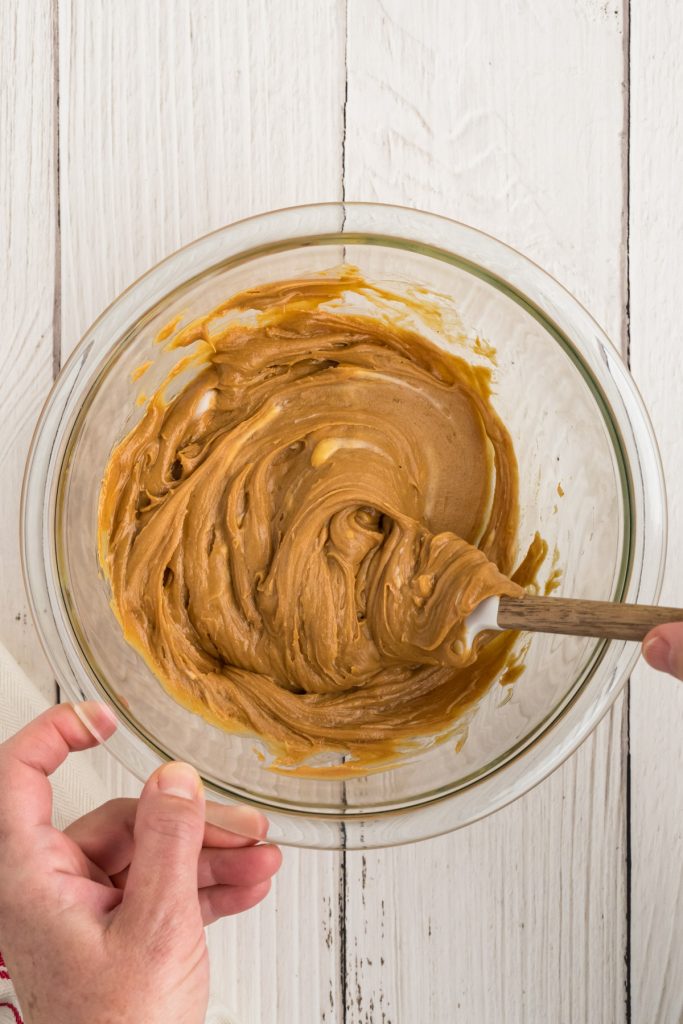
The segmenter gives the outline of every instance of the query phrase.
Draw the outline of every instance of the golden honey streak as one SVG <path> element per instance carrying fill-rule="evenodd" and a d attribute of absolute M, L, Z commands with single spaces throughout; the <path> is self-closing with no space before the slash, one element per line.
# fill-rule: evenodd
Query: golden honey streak
<path fill-rule="evenodd" d="M 507 635 L 470 651 L 464 644 L 462 621 L 481 599 L 494 594 L 518 595 L 544 553 L 538 540 L 517 582 L 511 582 L 518 520 L 517 467 L 510 436 L 490 403 L 490 372 L 435 347 L 391 313 L 392 294 L 367 283 L 350 267 L 336 275 L 285 281 L 242 293 L 180 331 L 171 343 L 176 348 L 200 343 L 198 375 L 168 402 L 162 388 L 150 401 L 141 421 L 112 453 L 103 482 L 99 511 L 100 559 L 112 586 L 113 606 L 125 633 L 176 701 L 227 729 L 252 732 L 266 739 L 281 763 L 294 765 L 323 750 L 351 754 L 350 774 L 385 759 L 405 742 L 440 730 L 478 699 L 505 666 L 514 638 Z M 350 293 L 364 296 L 370 315 L 345 312 L 339 301 Z"/>

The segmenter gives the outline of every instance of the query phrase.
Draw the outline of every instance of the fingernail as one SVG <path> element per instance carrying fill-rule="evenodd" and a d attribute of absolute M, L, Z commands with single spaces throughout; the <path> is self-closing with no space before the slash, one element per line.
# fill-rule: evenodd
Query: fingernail
<path fill-rule="evenodd" d="M 643 644 L 643 655 L 650 666 L 659 671 L 670 672 L 671 658 L 671 648 L 669 643 L 661 636 L 655 636 Z"/>
<path fill-rule="evenodd" d="M 118 724 L 115 714 L 107 705 L 102 702 L 90 700 L 72 705 L 74 712 L 85 727 L 99 743 L 104 743 L 114 732 Z"/>
<path fill-rule="evenodd" d="M 232 805 L 220 806 L 213 803 L 206 809 L 206 821 L 221 829 L 249 839 L 265 840 L 268 829 L 268 821 L 261 813 L 249 807 L 241 805 Z"/>
<path fill-rule="evenodd" d="M 166 794 L 192 800 L 197 797 L 200 786 L 200 779 L 198 774 L 192 766 L 183 762 L 170 762 L 159 771 L 158 782 L 159 789 Z"/>

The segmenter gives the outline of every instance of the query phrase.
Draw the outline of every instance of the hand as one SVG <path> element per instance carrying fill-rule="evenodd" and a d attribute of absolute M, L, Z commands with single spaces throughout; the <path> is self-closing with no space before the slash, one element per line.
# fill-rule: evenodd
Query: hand
<path fill-rule="evenodd" d="M 282 858 L 276 846 L 254 844 L 265 836 L 268 821 L 254 809 L 208 804 L 206 811 L 225 828 L 205 822 L 205 801 L 198 774 L 190 766 L 172 762 L 151 775 L 139 800 L 114 800 L 77 821 L 63 833 L 51 826 L 52 795 L 48 777 L 70 753 L 96 745 L 82 718 L 105 740 L 114 732 L 116 721 L 105 705 L 89 702 L 79 705 L 79 716 L 70 705 L 54 706 L 0 747 L 0 942 L 27 1024 L 108 1024 L 137 1020 L 144 1024 L 203 1024 L 208 1000 L 208 959 L 203 926 L 225 915 L 240 912 L 258 903 L 266 894 Z"/>
<path fill-rule="evenodd" d="M 654 668 L 668 673 L 683 681 L 683 622 L 668 624 L 656 627 L 646 637 L 643 643 L 643 654 L 646 661 Z"/>

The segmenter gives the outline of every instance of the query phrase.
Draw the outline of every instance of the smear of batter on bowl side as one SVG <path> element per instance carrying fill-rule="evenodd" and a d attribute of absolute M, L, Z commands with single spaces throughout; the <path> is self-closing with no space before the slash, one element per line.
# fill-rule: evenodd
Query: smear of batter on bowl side
<path fill-rule="evenodd" d="M 420 738 L 440 733 L 476 702 L 508 665 L 516 635 L 478 638 L 471 650 L 464 643 L 462 619 L 486 596 L 517 593 L 533 579 L 547 549 L 538 535 L 517 572 L 514 566 L 518 521 L 518 469 L 510 435 L 491 404 L 491 370 L 439 348 L 413 328 L 399 310 L 429 302 L 370 284 L 352 267 L 330 274 L 272 283 L 240 293 L 175 333 L 169 346 L 190 350 L 150 400 L 141 420 L 112 452 L 102 485 L 99 513 L 99 557 L 111 586 L 113 607 L 125 633 L 175 700 L 218 726 L 262 737 L 284 767 L 319 776 L 305 761 L 324 751 L 350 755 L 347 764 L 331 769 L 337 777 L 370 770 Z M 196 376 L 176 394 L 167 398 L 172 377 L 196 363 Z M 349 312 L 349 296 L 362 299 L 366 307 Z"/>

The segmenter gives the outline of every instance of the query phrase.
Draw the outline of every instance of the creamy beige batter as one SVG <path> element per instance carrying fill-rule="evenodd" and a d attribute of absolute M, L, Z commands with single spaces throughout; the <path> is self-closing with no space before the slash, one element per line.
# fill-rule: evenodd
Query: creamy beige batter
<path fill-rule="evenodd" d="M 179 348 L 199 343 L 197 376 L 172 399 L 164 398 L 165 387 L 152 397 L 140 422 L 112 453 L 102 488 L 99 514 L 101 562 L 111 584 L 113 605 L 128 641 L 140 651 L 172 697 L 225 729 L 252 732 L 263 738 L 284 764 L 295 765 L 323 750 L 351 754 L 350 773 L 384 759 L 406 741 L 438 732 L 481 696 L 508 661 L 514 637 L 509 634 L 466 648 L 461 621 L 482 599 L 493 594 L 519 594 L 545 552 L 538 538 L 515 581 L 511 581 L 518 523 L 517 467 L 511 440 L 490 402 L 490 371 L 439 349 L 387 312 L 391 293 L 369 285 L 350 267 L 336 275 L 286 281 L 242 293 L 177 333 L 170 345 Z M 351 315 L 333 304 L 349 291 L 382 300 L 383 314 Z"/>

